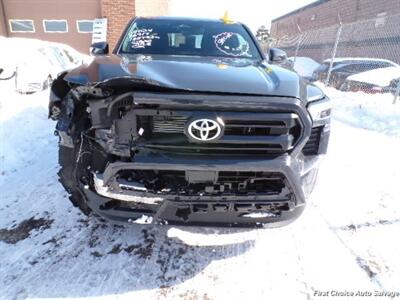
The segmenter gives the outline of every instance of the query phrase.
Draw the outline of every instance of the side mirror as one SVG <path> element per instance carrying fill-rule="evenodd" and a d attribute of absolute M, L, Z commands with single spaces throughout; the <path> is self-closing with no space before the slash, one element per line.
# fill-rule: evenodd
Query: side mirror
<path fill-rule="evenodd" d="M 107 55 L 109 52 L 109 46 L 107 42 L 95 42 L 97 43 L 93 43 L 90 48 L 90 53 L 93 55 Z"/>
<path fill-rule="evenodd" d="M 270 62 L 275 63 L 281 63 L 287 60 L 287 53 L 284 51 L 280 49 L 276 48 L 270 48 L 269 51 L 268 55 Z"/>

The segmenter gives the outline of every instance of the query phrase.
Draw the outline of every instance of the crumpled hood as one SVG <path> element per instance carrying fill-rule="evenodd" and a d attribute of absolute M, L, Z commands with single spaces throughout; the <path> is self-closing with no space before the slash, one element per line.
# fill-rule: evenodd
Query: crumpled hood
<path fill-rule="evenodd" d="M 300 98 L 301 92 L 301 83 L 298 74 L 276 66 L 270 65 L 263 61 L 258 61 L 247 59 L 202 57 L 171 56 L 165 55 L 130 55 L 122 56 L 112 55 L 96 57 L 89 65 L 81 66 L 69 72 L 64 79 L 70 82 L 88 85 L 89 84 L 102 82 L 122 77 L 127 78 L 134 78 L 147 80 L 153 84 L 166 88 L 191 91 L 260 95 L 283 96 Z"/>

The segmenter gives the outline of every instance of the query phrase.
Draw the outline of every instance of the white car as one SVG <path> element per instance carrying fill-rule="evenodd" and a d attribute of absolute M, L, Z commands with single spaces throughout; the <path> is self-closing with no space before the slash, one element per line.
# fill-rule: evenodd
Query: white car
<path fill-rule="evenodd" d="M 390 92 L 398 87 L 393 86 L 397 81 L 400 77 L 400 66 L 389 67 L 376 69 L 352 75 L 348 77 L 343 84 L 340 89 L 343 91 L 361 91 L 372 94 Z"/>
<path fill-rule="evenodd" d="M 313 74 L 313 73 L 320 65 L 321 64 L 317 62 L 311 58 L 307 57 L 299 57 L 293 58 L 295 57 L 289 57 L 288 60 L 292 63 L 292 67 L 294 71 L 295 71 L 301 76 L 307 78 L 311 78 Z"/>
<path fill-rule="evenodd" d="M 16 91 L 23 93 L 32 93 L 46 89 L 54 78 L 56 78 L 59 73 L 65 70 L 71 69 L 83 63 L 81 59 L 75 50 L 67 49 L 63 46 L 59 45 L 56 46 L 44 46 L 37 49 L 28 57 L 16 66 Z"/>
<path fill-rule="evenodd" d="M 0 78 L 7 78 L 14 81 L 16 91 L 23 93 L 33 93 L 41 90 L 47 87 L 52 80 L 62 71 L 74 68 L 80 65 L 85 61 L 87 61 L 91 58 L 82 54 L 67 45 L 42 41 L 41 40 L 21 38 L 8 38 L 0 37 L 0 48 L 3 51 L 0 57 L 0 65 L 4 70 L 0 76 Z"/>
<path fill-rule="evenodd" d="M 374 58 L 370 58 L 350 57 L 344 58 L 338 57 L 340 58 L 335 58 L 332 62 L 332 67 L 330 75 L 330 80 L 329 84 L 335 88 L 340 89 L 346 80 L 349 76 L 381 68 L 394 67 L 400 66 L 391 61 L 386 59 Z M 328 76 L 328 73 L 331 62 L 331 59 L 326 59 L 314 72 L 312 78 L 315 81 L 325 82 Z"/>
<path fill-rule="evenodd" d="M 37 51 L 32 53 L 27 57 L 16 66 L 16 72 L 15 87 L 17 92 L 22 93 L 33 93 L 45 89 L 48 85 L 50 83 L 52 70 L 51 72 L 49 66 L 48 68 L 49 62 L 48 58 L 44 55 Z"/>

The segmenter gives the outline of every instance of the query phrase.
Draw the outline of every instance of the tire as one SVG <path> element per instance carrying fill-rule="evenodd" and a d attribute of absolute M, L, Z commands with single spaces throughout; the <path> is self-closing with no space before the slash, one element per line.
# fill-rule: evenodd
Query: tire
<path fill-rule="evenodd" d="M 91 215 L 91 209 L 87 206 L 83 192 L 80 189 L 80 185 L 77 174 L 81 172 L 79 164 L 77 162 L 78 145 L 73 148 L 66 147 L 59 145 L 59 164 L 61 167 L 58 173 L 60 183 L 62 184 L 66 191 L 70 194 L 69 198 L 73 205 L 78 208 L 86 215 Z"/>

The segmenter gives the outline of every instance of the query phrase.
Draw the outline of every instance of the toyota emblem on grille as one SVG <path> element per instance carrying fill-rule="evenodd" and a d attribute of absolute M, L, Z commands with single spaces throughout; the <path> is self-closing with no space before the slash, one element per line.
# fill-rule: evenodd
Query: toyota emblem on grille
<path fill-rule="evenodd" d="M 220 137 L 222 131 L 222 127 L 217 121 L 210 119 L 197 119 L 188 124 L 187 131 L 190 137 L 196 140 L 201 141 L 209 141 L 214 140 Z"/>

